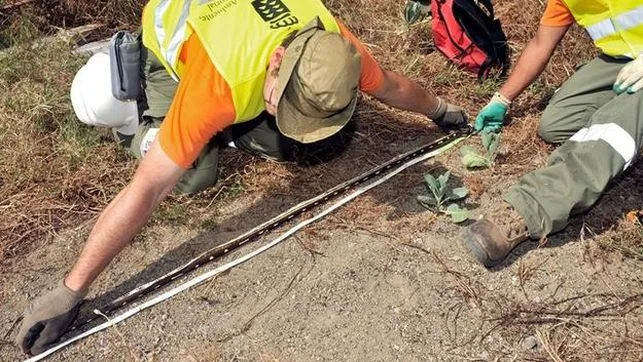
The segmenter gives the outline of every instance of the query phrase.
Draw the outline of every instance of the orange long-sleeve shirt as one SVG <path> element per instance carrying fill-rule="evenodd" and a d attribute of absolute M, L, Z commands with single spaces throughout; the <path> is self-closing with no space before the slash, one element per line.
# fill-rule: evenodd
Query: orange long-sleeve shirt
<path fill-rule="evenodd" d="M 225 128 L 233 124 L 236 116 L 230 87 L 211 61 L 197 36 L 193 34 L 184 44 L 180 54 L 180 59 L 185 66 L 171 106 L 161 126 L 158 136 L 161 147 L 168 156 L 181 167 L 189 168 L 210 139 Z M 352 43 L 361 55 L 362 66 L 359 86 L 361 91 L 370 92 L 376 90 L 380 87 L 383 81 L 383 71 L 375 59 L 359 40 L 342 24 L 338 22 L 341 34 Z"/>
<path fill-rule="evenodd" d="M 548 0 L 547 6 L 541 19 L 541 24 L 547 26 L 559 27 L 571 25 L 574 21 L 573 15 L 565 4 L 562 0 Z"/>

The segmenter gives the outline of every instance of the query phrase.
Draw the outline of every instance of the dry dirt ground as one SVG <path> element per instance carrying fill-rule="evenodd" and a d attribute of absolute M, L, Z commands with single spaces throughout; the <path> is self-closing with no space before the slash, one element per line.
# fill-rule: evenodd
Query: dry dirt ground
<path fill-rule="evenodd" d="M 643 228 L 624 219 L 627 212 L 640 209 L 643 196 L 641 161 L 615 183 L 594 209 L 573 219 L 566 231 L 549 238 L 541 248 L 537 242 L 526 243 L 513 252 L 506 262 L 489 271 L 470 260 L 457 241 L 462 227 L 417 205 L 416 195 L 423 193 L 422 174 L 452 170 L 454 185 L 466 185 L 473 193 L 465 204 L 477 213 L 484 213 L 520 175 L 544 164 L 552 148 L 537 139 L 536 122 L 550 94 L 589 54 L 581 32 L 574 30 L 563 45 L 545 75 L 514 105 L 511 124 L 506 128 L 500 157 L 492 169 L 473 172 L 463 169 L 457 149 L 408 170 L 274 248 L 227 273 L 53 355 L 49 360 L 204 361 L 218 360 L 287 361 L 332 360 L 567 361 L 601 360 L 634 361 L 643 360 L 643 274 L 641 270 Z M 355 133 L 345 147 L 330 158 L 327 150 L 315 156 L 329 162 L 300 165 L 253 159 L 231 149 L 222 154 L 221 187 L 189 199 L 173 198 L 96 282 L 81 313 L 90 314 L 92 309 L 170 270 L 219 242 L 226 241 L 294 205 L 397 155 L 441 136 L 440 132 L 420 118 L 388 109 L 365 97 L 359 103 Z M 400 18 L 401 1 L 332 1 L 326 3 L 362 38 L 385 67 L 407 73 L 426 87 L 464 106 L 474 115 L 498 86 L 496 81 L 481 83 L 449 65 L 433 48 L 427 22 L 407 29 Z M 11 343 L 20 315 L 27 302 L 63 277 L 78 254 L 94 220 L 85 216 L 67 223 L 45 240 L 0 265 L 0 361 L 18 360 L 24 357 Z M 497 5 L 515 53 L 520 51 L 533 30 L 543 5 L 514 1 Z M 277 231 L 224 257 L 217 265 L 240 256 L 279 235 Z M 95 183 L 123 183 L 122 164 L 115 174 L 104 173 Z M 195 206 L 202 216 L 181 208 L 185 203 Z M 108 200 L 115 187 L 108 187 L 101 197 Z M 469 139 L 466 143 L 479 146 L 479 139 Z"/>
<path fill-rule="evenodd" d="M 557 239 L 550 248 L 522 247 L 505 267 L 490 271 L 477 266 L 463 255 L 455 240 L 458 227 L 446 224 L 430 232 L 418 232 L 397 241 L 404 229 L 391 229 L 381 223 L 344 228 L 336 225 L 358 221 L 350 209 L 218 278 L 140 314 L 113 329 L 94 336 L 54 356 L 51 360 L 281 360 L 292 361 L 327 360 L 510 360 L 547 359 L 550 348 L 555 357 L 580 350 L 592 357 L 596 351 L 606 359 L 629 348 L 629 361 L 641 357 L 640 342 L 641 310 L 629 311 L 640 300 L 623 303 L 627 297 L 641 291 L 640 262 L 630 259 L 591 264 L 583 251 L 590 241 L 567 242 L 571 234 Z M 122 292 L 176 265 L 214 241 L 233 236 L 235 231 L 197 235 L 188 229 L 156 227 L 118 259 L 96 285 L 91 297 L 106 301 L 115 289 Z M 4 306 L 1 322 L 3 332 L 9 328 L 30 296 L 59 279 L 82 243 L 84 232 L 66 234 L 57 242 L 31 255 L 18 269 L 3 276 L 2 298 Z M 21 356 L 12 345 L 2 345 L 3 360 L 15 360 Z M 597 333 L 617 344 L 598 346 Z M 574 314 L 588 312 L 604 306 L 608 308 L 588 317 Z M 249 247 L 229 255 L 228 259 L 248 251 Z M 387 230 L 388 237 L 375 230 Z"/>

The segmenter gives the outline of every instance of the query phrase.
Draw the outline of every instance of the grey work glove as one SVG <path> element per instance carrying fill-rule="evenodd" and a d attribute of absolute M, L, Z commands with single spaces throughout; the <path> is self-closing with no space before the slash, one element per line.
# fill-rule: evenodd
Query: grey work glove
<path fill-rule="evenodd" d="M 441 98 L 437 96 L 438 104 L 435 110 L 427 115 L 430 118 L 440 127 L 447 130 L 455 130 L 463 128 L 468 125 L 467 117 L 465 111 L 460 107 L 448 103 Z"/>
<path fill-rule="evenodd" d="M 16 344 L 26 353 L 32 355 L 37 355 L 43 352 L 67 330 L 76 317 L 81 303 L 87 291 L 75 292 L 64 285 L 64 281 L 61 280 L 55 289 L 35 299 L 25 310 L 22 324 L 16 339 Z"/>

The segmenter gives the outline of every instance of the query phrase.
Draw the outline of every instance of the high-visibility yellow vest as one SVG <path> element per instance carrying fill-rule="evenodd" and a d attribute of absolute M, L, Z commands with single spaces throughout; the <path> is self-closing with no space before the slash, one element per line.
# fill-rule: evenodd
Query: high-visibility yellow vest
<path fill-rule="evenodd" d="M 643 52 L 643 0 L 563 0 L 573 15 L 577 23 L 587 31 L 597 47 L 609 56 L 636 58 Z"/>
<path fill-rule="evenodd" d="M 265 110 L 263 95 L 263 87 L 270 56 L 273 52 L 291 32 L 300 29 L 316 17 L 319 17 L 326 31 L 340 32 L 337 22 L 320 0 L 151 0 L 146 6 L 143 13 L 143 44 L 157 56 L 171 75 L 177 80 L 181 78 L 183 67 L 179 58 L 182 45 L 193 32 L 197 35 L 212 62 L 231 88 L 237 123 L 253 119 Z"/>

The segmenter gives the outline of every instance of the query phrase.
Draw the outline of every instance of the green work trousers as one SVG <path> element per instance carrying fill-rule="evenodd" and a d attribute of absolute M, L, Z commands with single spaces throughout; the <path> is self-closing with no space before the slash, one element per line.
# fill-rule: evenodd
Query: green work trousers
<path fill-rule="evenodd" d="M 643 91 L 632 94 L 617 95 L 612 89 L 618 73 L 627 61 L 601 56 L 579 69 L 560 89 L 554 96 L 543 114 L 539 128 L 539 134 L 546 142 L 563 144 L 550 156 L 547 166 L 529 173 L 507 191 L 505 199 L 525 218 L 531 238 L 539 238 L 566 228 L 570 215 L 586 211 L 596 202 L 612 180 L 633 164 L 642 145 L 643 127 Z"/>
<path fill-rule="evenodd" d="M 190 169 L 187 170 L 176 186 L 177 192 L 190 194 L 199 192 L 215 184 L 217 180 L 217 175 L 219 148 L 224 147 L 232 142 L 235 147 L 250 153 L 275 160 L 288 160 L 295 142 L 278 133 L 274 118 L 265 112 L 254 120 L 231 126 L 208 143 Z M 141 75 L 145 97 L 139 103 L 140 122 L 136 134 L 129 137 L 117 134 L 117 138 L 122 145 L 129 148 L 135 157 L 142 158 L 149 148 L 154 140 L 161 124 L 171 105 L 178 83 L 172 78 L 154 55 L 142 46 L 141 57 Z"/>

